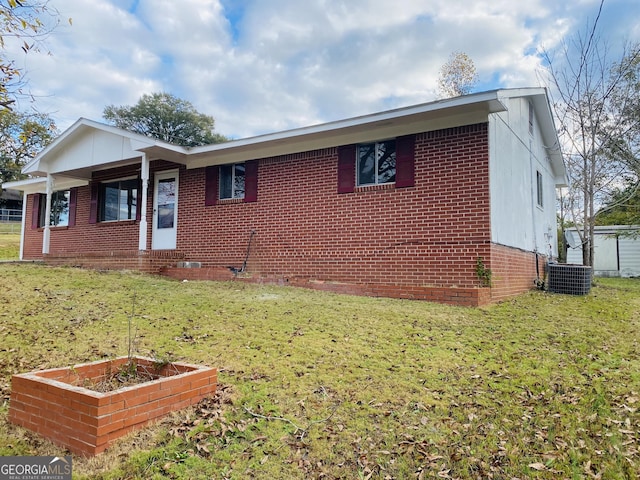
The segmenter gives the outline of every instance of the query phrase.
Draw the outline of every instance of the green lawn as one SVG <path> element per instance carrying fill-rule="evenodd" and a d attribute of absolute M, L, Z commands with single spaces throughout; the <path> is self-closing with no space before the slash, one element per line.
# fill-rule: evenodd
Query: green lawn
<path fill-rule="evenodd" d="M 20 234 L 18 233 L 13 234 L 11 233 L 0 233 L 0 260 L 16 260 L 19 258 L 19 254 Z"/>
<path fill-rule="evenodd" d="M 0 222 L 0 234 L 20 234 L 21 226 L 21 222 Z"/>
<path fill-rule="evenodd" d="M 129 319 L 133 319 L 137 354 L 218 366 L 221 395 L 117 442 L 108 452 L 93 459 L 74 458 L 74 478 L 111 479 L 306 478 L 363 478 L 628 479 L 640 472 L 640 334 L 640 280 L 600 280 L 588 296 L 578 297 L 532 292 L 502 304 L 480 309 L 460 308 L 421 302 L 345 296 L 294 288 L 253 285 L 236 282 L 176 282 L 159 277 L 2 263 L 0 297 L 0 388 L 5 402 L 0 410 L 0 455 L 62 455 L 65 451 L 7 422 L 11 374 L 41 368 L 64 366 L 127 353 Z"/>

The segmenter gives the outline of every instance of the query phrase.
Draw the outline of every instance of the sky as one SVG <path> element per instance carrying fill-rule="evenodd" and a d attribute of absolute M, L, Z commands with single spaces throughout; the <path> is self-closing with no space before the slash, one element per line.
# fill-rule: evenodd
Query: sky
<path fill-rule="evenodd" d="M 437 100 L 439 70 L 453 52 L 462 51 L 473 60 L 479 80 L 473 91 L 536 86 L 544 86 L 542 50 L 553 51 L 595 19 L 601 0 L 49 0 L 49 6 L 58 10 L 60 22 L 37 52 L 22 53 L 17 43 L 8 40 L 5 53 L 27 72 L 28 88 L 36 103 L 20 100 L 19 110 L 33 109 L 50 114 L 62 132 L 82 116 L 100 122 L 105 105 L 134 105 L 143 94 L 165 91 L 192 103 L 199 112 L 215 117 L 216 132 L 235 139 L 296 128 Z M 626 42 L 640 42 L 640 0 L 606 0 L 600 22 L 602 35 L 614 53 Z"/>

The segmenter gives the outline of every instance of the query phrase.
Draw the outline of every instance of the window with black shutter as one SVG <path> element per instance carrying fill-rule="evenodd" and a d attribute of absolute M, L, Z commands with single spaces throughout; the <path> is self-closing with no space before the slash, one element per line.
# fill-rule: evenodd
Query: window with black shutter
<path fill-rule="evenodd" d="M 363 187 L 393 184 L 396 188 L 413 187 L 415 183 L 415 135 L 408 135 L 394 139 L 369 143 L 342 146 L 338 148 L 338 193 L 353 193 L 356 187 Z"/>

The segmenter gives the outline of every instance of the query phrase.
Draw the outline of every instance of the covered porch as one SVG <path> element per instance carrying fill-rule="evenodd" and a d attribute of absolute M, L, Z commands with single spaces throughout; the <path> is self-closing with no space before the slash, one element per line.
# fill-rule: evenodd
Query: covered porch
<path fill-rule="evenodd" d="M 147 271 L 155 270 L 168 259 L 181 258 L 181 254 L 176 252 L 177 218 L 177 197 L 180 168 L 185 164 L 186 149 L 85 119 L 80 119 L 27 165 L 22 170 L 32 178 L 8 183 L 2 187 L 24 192 L 21 232 L 20 259 L 43 259 L 49 263 L 99 267 L 109 264 L 114 268 L 129 268 Z M 109 244 L 97 245 L 97 240 L 106 237 L 110 239 Z M 24 243 L 29 238 L 29 247 Z"/>

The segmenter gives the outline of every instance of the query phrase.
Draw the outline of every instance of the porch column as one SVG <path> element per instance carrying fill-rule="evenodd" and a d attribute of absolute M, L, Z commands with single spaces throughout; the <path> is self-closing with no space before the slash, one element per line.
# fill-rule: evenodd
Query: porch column
<path fill-rule="evenodd" d="M 23 190 L 22 195 L 22 210 L 21 231 L 20 240 L 19 255 L 19 259 L 22 260 L 24 259 L 24 241 L 26 229 L 27 201 L 27 192 Z"/>
<path fill-rule="evenodd" d="M 147 201 L 149 181 L 149 162 L 145 153 L 143 152 L 141 162 L 141 179 L 142 187 L 140 211 L 139 236 L 139 250 L 143 251 L 147 249 L 147 239 L 148 235 L 147 230 Z"/>
<path fill-rule="evenodd" d="M 46 205 L 44 223 L 43 240 L 42 251 L 43 255 L 48 254 L 50 249 L 50 223 L 51 207 L 53 188 L 53 176 L 49 174 L 47 175 L 46 190 Z"/>

